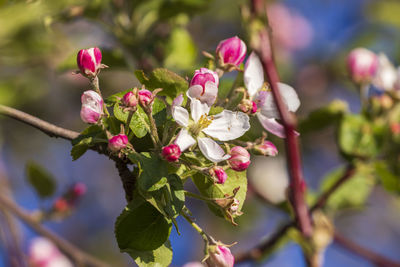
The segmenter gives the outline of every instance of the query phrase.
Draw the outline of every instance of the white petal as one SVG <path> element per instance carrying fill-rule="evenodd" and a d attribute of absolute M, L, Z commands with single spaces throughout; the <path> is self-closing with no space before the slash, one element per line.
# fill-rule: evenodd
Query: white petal
<path fill-rule="evenodd" d="M 199 100 L 204 103 L 206 103 L 209 105 L 207 106 L 212 106 L 214 103 L 217 97 L 218 92 L 218 88 L 216 84 L 212 82 L 208 81 L 205 85 L 205 89 L 204 93 L 200 98 Z"/>
<path fill-rule="evenodd" d="M 283 101 L 286 105 L 289 111 L 294 112 L 298 109 L 300 105 L 300 101 L 296 92 L 292 87 L 286 84 L 282 83 L 278 83 L 278 87 Z M 264 96 L 264 99 L 259 99 L 263 104 L 260 108 L 263 115 L 270 118 L 281 118 L 275 102 L 272 92 L 268 91 L 269 92 L 257 95 L 260 96 Z"/>
<path fill-rule="evenodd" d="M 379 56 L 379 64 L 377 73 L 373 81 L 373 84 L 377 87 L 384 90 L 391 90 L 394 88 L 397 78 L 397 73 L 395 68 L 385 54 L 380 53 Z"/>
<path fill-rule="evenodd" d="M 258 114 L 257 116 L 262 126 L 269 132 L 281 138 L 286 138 L 286 134 L 283 126 L 279 123 L 273 118 L 269 118 L 261 114 Z"/>
<path fill-rule="evenodd" d="M 211 124 L 207 128 L 203 130 L 203 132 L 221 141 L 233 140 L 241 136 L 250 129 L 249 119 L 248 115 L 242 112 L 233 112 L 229 110 L 225 110 L 220 113 L 214 116 Z"/>
<path fill-rule="evenodd" d="M 207 115 L 210 109 L 210 108 L 206 103 L 202 103 L 198 100 L 196 99 L 192 99 L 191 102 L 191 116 L 194 121 L 194 122 L 198 122 L 199 118 L 203 115 Z"/>
<path fill-rule="evenodd" d="M 183 102 L 184 99 L 182 94 L 179 95 L 174 99 L 172 103 L 172 107 L 177 106 L 181 106 Z"/>
<path fill-rule="evenodd" d="M 203 91 L 203 89 L 201 85 L 193 85 L 188 89 L 187 93 L 186 93 L 189 99 L 194 100 L 192 99 L 197 99 L 202 95 Z"/>
<path fill-rule="evenodd" d="M 187 127 L 189 119 L 189 115 L 188 111 L 184 108 L 180 106 L 173 106 L 172 111 L 172 115 L 176 122 L 181 126 Z"/>
<path fill-rule="evenodd" d="M 257 92 L 257 91 L 261 89 L 264 83 L 264 73 L 262 65 L 260 60 L 256 53 L 252 52 L 247 61 L 245 65 L 244 74 L 244 82 L 250 96 L 250 98 L 253 98 Z"/>
<path fill-rule="evenodd" d="M 211 161 L 216 163 L 230 158 L 230 155 L 225 154 L 225 152 L 216 142 L 209 138 L 198 138 L 198 144 L 201 151 L 205 157 Z"/>
<path fill-rule="evenodd" d="M 177 137 L 174 142 L 177 146 L 178 145 L 182 152 L 184 151 L 196 143 L 196 140 L 190 135 L 186 129 L 182 129 L 179 133 Z"/>

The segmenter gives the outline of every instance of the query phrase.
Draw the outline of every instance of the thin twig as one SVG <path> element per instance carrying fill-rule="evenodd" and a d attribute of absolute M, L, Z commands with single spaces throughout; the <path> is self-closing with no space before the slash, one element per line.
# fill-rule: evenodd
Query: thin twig
<path fill-rule="evenodd" d="M 335 231 L 334 238 L 334 242 L 360 256 L 368 260 L 377 266 L 382 267 L 400 267 L 400 263 L 396 262 L 381 255 L 377 253 L 365 248 L 346 238 L 340 234 L 336 232 Z"/>
<path fill-rule="evenodd" d="M 46 237 L 50 240 L 62 251 L 72 259 L 79 265 L 85 265 L 98 267 L 102 267 L 111 266 L 103 262 L 84 252 L 59 236 L 46 228 L 39 223 L 36 218 L 32 216 L 26 211 L 17 205 L 14 201 L 10 200 L 6 195 L 0 194 L 0 203 L 3 207 L 9 211 L 24 222 L 34 230 L 41 235 Z"/>
<path fill-rule="evenodd" d="M 74 139 L 79 136 L 79 133 L 77 132 L 62 128 L 55 125 L 42 120 L 38 118 L 26 113 L 10 107 L 2 105 L 0 105 L 0 114 L 2 114 L 20 121 L 32 126 L 38 129 L 51 137 L 59 137 L 70 141 Z"/>
<path fill-rule="evenodd" d="M 298 140 L 295 131 L 297 124 L 295 116 L 291 114 L 283 100 L 278 87 L 279 77 L 273 58 L 273 55 L 271 43 L 271 38 L 269 30 L 266 27 L 259 32 L 259 42 L 252 47 L 260 57 L 264 70 L 269 81 L 274 99 L 284 126 L 286 136 L 285 143 L 286 143 L 288 167 L 291 179 L 290 201 L 291 201 L 300 230 L 305 237 L 310 236 L 312 232 L 312 225 L 305 199 L 305 183 L 303 176 Z M 252 0 L 252 8 L 255 16 L 265 13 L 258 9 L 262 8 L 260 1 Z"/>

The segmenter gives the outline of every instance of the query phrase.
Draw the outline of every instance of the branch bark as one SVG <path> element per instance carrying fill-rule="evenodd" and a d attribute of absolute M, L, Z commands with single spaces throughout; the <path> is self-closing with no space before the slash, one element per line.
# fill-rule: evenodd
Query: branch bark
<path fill-rule="evenodd" d="M 285 141 L 287 153 L 288 168 L 291 179 L 290 194 L 290 201 L 291 201 L 299 228 L 303 235 L 307 237 L 311 236 L 312 232 L 312 225 L 305 199 L 306 186 L 303 176 L 302 168 L 299 145 L 295 130 L 297 125 L 296 119 L 294 115 L 290 113 L 280 94 L 279 88 L 278 87 L 279 77 L 273 57 L 270 32 L 267 26 L 259 31 L 258 42 L 253 43 L 253 48 L 260 58 L 266 75 L 271 87 L 272 93 L 282 121 L 285 131 L 286 137 Z M 255 17 L 259 16 L 266 15 L 266 13 L 259 9 L 263 7 L 258 0 L 251 0 L 253 13 Z"/>
<path fill-rule="evenodd" d="M 39 234 L 46 237 L 50 240 L 62 251 L 72 259 L 80 266 L 85 265 L 97 267 L 107 267 L 111 265 L 109 265 L 80 250 L 80 249 L 71 244 L 43 226 L 32 216 L 28 212 L 21 208 L 14 202 L 4 195 L 0 193 L 0 205 L 12 213 L 12 214 L 20 219 Z"/>

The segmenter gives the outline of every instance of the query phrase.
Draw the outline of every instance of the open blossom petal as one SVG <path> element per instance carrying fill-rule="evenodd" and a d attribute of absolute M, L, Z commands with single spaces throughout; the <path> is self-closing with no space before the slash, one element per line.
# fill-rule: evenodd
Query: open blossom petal
<path fill-rule="evenodd" d="M 206 158 L 213 162 L 217 163 L 230 158 L 230 155 L 225 154 L 225 151 L 213 140 L 209 138 L 198 138 L 198 144 L 201 151 Z"/>
<path fill-rule="evenodd" d="M 281 138 L 286 138 L 284 127 L 273 118 L 269 118 L 261 114 L 258 114 L 257 116 L 260 122 L 265 129 L 275 135 Z"/>
<path fill-rule="evenodd" d="M 205 103 L 201 103 L 200 101 L 196 99 L 192 99 L 191 102 L 191 116 L 194 121 L 194 122 L 198 122 L 198 121 L 202 115 L 208 114 L 210 107 Z"/>
<path fill-rule="evenodd" d="M 184 126 L 185 128 L 188 124 L 189 120 L 189 115 L 188 111 L 184 108 L 180 106 L 174 106 L 172 109 L 172 115 L 175 120 L 180 126 Z"/>
<path fill-rule="evenodd" d="M 188 133 L 187 129 L 182 129 L 179 133 L 174 143 L 179 146 L 179 147 L 182 152 L 184 151 L 196 143 L 196 140 Z"/>
<path fill-rule="evenodd" d="M 183 102 L 184 98 L 183 99 L 183 94 L 178 95 L 176 98 L 175 97 L 172 103 L 172 107 L 177 106 L 181 106 Z"/>
<path fill-rule="evenodd" d="M 194 99 L 198 99 L 201 103 L 205 103 L 209 106 L 213 105 L 217 97 L 218 92 L 218 88 L 216 84 L 212 82 L 208 81 L 209 82 L 206 82 L 204 91 L 203 92 L 203 87 L 200 85 L 195 85 L 191 86 L 187 92 L 187 96 L 192 100 Z"/>
<path fill-rule="evenodd" d="M 244 82 L 250 96 L 250 98 L 252 98 L 256 95 L 257 91 L 261 89 L 263 87 L 264 81 L 264 73 L 262 65 L 260 60 L 258 56 L 257 56 L 253 51 L 246 62 L 244 72 Z"/>
<path fill-rule="evenodd" d="M 381 53 L 382 54 L 379 54 L 378 62 L 379 60 L 378 70 L 373 81 L 373 84 L 377 87 L 384 90 L 391 90 L 393 89 L 398 78 L 397 73 L 395 68 L 386 55 Z"/>
<path fill-rule="evenodd" d="M 234 112 L 227 110 L 225 110 L 218 114 L 215 115 L 211 123 L 207 128 L 202 131 L 205 133 L 221 141 L 233 140 L 241 136 L 250 129 L 249 116 L 242 112 Z"/>
<path fill-rule="evenodd" d="M 278 87 L 283 100 L 287 107 L 289 111 L 294 112 L 298 109 L 300 105 L 300 101 L 296 92 L 293 87 L 283 83 L 278 83 Z M 276 105 L 272 92 L 268 91 L 269 92 L 263 93 L 258 95 L 259 98 L 264 96 L 264 99 L 258 99 L 260 103 L 264 103 L 260 108 L 263 115 L 270 118 L 279 118 L 280 116 L 279 112 Z"/>

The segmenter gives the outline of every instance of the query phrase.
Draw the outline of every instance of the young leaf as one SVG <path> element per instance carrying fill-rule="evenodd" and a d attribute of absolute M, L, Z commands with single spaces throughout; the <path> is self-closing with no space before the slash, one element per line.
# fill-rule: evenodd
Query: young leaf
<path fill-rule="evenodd" d="M 73 146 L 71 151 L 71 155 L 74 161 L 75 160 L 76 160 L 82 156 L 89 148 L 97 143 L 101 143 L 106 141 L 107 139 L 102 129 L 99 125 L 92 125 L 88 127 L 78 136 L 78 137 L 71 141 L 71 142 Z"/>
<path fill-rule="evenodd" d="M 150 132 L 149 120 L 146 113 L 144 112 L 142 108 L 138 106 L 138 107 L 135 113 L 133 114 L 129 127 L 138 138 L 142 138 L 143 137 L 149 132 Z M 124 112 L 122 108 L 120 107 L 118 103 L 114 105 L 114 116 L 119 120 L 122 122 L 127 123 L 129 112 Z"/>
<path fill-rule="evenodd" d="M 44 198 L 52 196 L 54 194 L 56 187 L 56 183 L 54 177 L 42 167 L 34 162 L 30 162 L 26 165 L 27 179 L 29 182 L 33 187 L 39 196 L 39 197 Z"/>
<path fill-rule="evenodd" d="M 151 251 L 142 251 L 130 250 L 128 253 L 134 260 L 139 267 L 166 267 L 170 265 L 172 260 L 173 253 L 171 245 L 169 239 L 168 241 L 163 244 L 163 245 L 156 249 Z"/>
<path fill-rule="evenodd" d="M 163 245 L 169 237 L 172 225 L 156 208 L 136 194 L 136 196 L 128 205 L 117 219 L 115 225 L 115 233 L 119 248 L 124 252 L 137 251 L 151 251 L 156 249 Z"/>
<path fill-rule="evenodd" d="M 380 179 L 381 183 L 386 190 L 390 192 L 400 194 L 400 177 L 393 174 L 387 165 L 384 161 L 380 161 L 375 163 L 375 169 L 376 173 Z"/>

